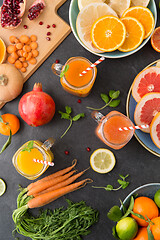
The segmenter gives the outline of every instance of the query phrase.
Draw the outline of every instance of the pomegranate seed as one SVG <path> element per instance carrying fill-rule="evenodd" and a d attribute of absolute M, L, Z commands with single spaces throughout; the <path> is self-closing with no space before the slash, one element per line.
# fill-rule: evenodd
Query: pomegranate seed
<path fill-rule="evenodd" d="M 49 41 L 52 39 L 49 37 L 45 38 Z"/>
<path fill-rule="evenodd" d="M 43 25 L 43 22 L 41 21 L 40 20 L 39 25 Z"/>
<path fill-rule="evenodd" d="M 50 36 L 51 34 L 51 32 L 47 32 L 47 36 Z"/>
<path fill-rule="evenodd" d="M 47 28 L 50 28 L 50 25 L 47 25 Z"/>
<path fill-rule="evenodd" d="M 23 26 L 25 30 L 26 29 L 29 27 L 26 25 Z"/>
<path fill-rule="evenodd" d="M 88 146 L 86 150 L 89 152 L 91 151 L 91 150 Z"/>
<path fill-rule="evenodd" d="M 69 155 L 69 151 L 66 150 L 64 153 L 66 154 L 64 155 Z"/>
<path fill-rule="evenodd" d="M 59 63 L 60 61 L 58 59 L 54 62 L 56 63 Z"/>
<path fill-rule="evenodd" d="M 57 25 L 53 24 L 52 27 L 55 28 L 56 26 Z"/>
<path fill-rule="evenodd" d="M 78 99 L 77 102 L 80 103 L 81 103 L 81 99 Z"/>

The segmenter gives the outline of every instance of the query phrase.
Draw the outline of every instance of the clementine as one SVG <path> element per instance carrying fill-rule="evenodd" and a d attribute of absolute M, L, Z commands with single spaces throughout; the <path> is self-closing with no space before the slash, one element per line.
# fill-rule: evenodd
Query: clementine
<path fill-rule="evenodd" d="M 152 219 L 152 223 L 154 223 L 150 225 L 150 230 L 151 230 L 154 237 L 154 240 L 160 240 L 160 217 L 155 217 L 157 218 Z"/>
<path fill-rule="evenodd" d="M 9 136 L 10 132 L 11 129 L 12 135 L 13 135 L 19 130 L 20 126 L 20 122 L 19 120 L 15 115 L 7 113 L 8 114 L 5 114 L 1 115 L 0 128 L 0 132 L 1 134 Z"/>
<path fill-rule="evenodd" d="M 153 200 L 147 197 L 139 197 L 137 198 L 136 198 L 134 203 L 133 212 L 136 213 L 143 215 L 143 216 L 147 221 L 147 216 L 150 220 L 157 217 L 158 217 L 159 213 L 159 212 L 158 208 Z M 144 227 L 148 226 L 148 224 L 145 220 L 138 218 L 140 217 L 134 216 L 132 213 L 132 217 L 137 221 L 139 225 Z"/>
<path fill-rule="evenodd" d="M 133 239 L 136 240 L 148 240 L 148 236 L 147 229 L 146 227 L 143 227 L 139 228 L 138 232 L 135 238 Z"/>

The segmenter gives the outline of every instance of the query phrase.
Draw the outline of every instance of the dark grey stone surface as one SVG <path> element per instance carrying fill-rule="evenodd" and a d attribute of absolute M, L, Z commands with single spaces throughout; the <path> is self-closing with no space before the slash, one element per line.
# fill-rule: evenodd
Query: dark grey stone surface
<path fill-rule="evenodd" d="M 0 199 L 0 240 L 12 240 L 12 230 L 15 228 L 12 220 L 12 212 L 16 207 L 16 200 L 18 192 L 18 183 L 25 187 L 31 182 L 18 174 L 12 164 L 12 157 L 17 149 L 25 142 L 32 139 L 38 139 L 43 141 L 52 136 L 57 139 L 56 145 L 52 148 L 55 158 L 55 168 L 48 169 L 43 175 L 43 177 L 49 175 L 52 171 L 56 171 L 65 167 L 69 166 L 74 158 L 78 159 L 77 169 L 81 170 L 89 167 L 89 159 L 92 152 L 98 148 L 108 148 L 95 136 L 94 131 L 96 127 L 96 123 L 91 118 L 86 106 L 101 106 L 102 102 L 99 94 L 103 92 L 107 93 L 110 89 L 121 90 L 120 100 L 122 101 L 117 110 L 125 114 L 125 110 L 127 94 L 133 80 L 137 73 L 150 63 L 160 58 L 159 54 L 152 49 L 150 41 L 138 52 L 128 57 L 120 59 L 106 59 L 102 64 L 98 66 L 98 73 L 97 78 L 91 93 L 88 97 L 83 99 L 81 104 L 77 103 L 78 98 L 65 92 L 60 85 L 59 78 L 53 75 L 51 71 L 51 65 L 56 59 L 60 59 L 61 63 L 65 63 L 68 58 L 79 55 L 87 58 L 93 62 L 98 58 L 87 51 L 79 44 L 71 33 L 63 42 L 32 76 L 24 85 L 23 91 L 19 97 L 6 105 L 0 112 L 0 114 L 9 113 L 14 113 L 20 118 L 21 124 L 20 131 L 12 138 L 12 143 L 4 153 L 0 155 L 0 178 L 3 178 L 7 184 L 7 191 Z M 118 174 L 129 174 L 130 185 L 124 190 L 120 190 L 116 192 L 107 192 L 102 189 L 93 189 L 90 184 L 83 189 L 67 195 L 68 198 L 74 201 L 86 200 L 86 203 L 99 210 L 100 214 L 100 220 L 92 229 L 91 234 L 85 237 L 86 240 L 106 240 L 114 239 L 111 231 L 113 224 L 107 217 L 108 210 L 114 205 L 119 203 L 119 199 L 123 199 L 134 189 L 144 184 L 154 182 L 159 182 L 160 159 L 150 153 L 142 147 L 134 137 L 122 150 L 112 150 L 116 157 L 117 162 L 115 168 L 108 174 L 102 175 L 95 172 L 91 169 L 83 176 L 94 179 L 94 185 L 103 186 L 110 184 L 117 185 Z M 55 116 L 51 122 L 45 126 L 34 128 L 27 125 L 20 117 L 18 110 L 18 104 L 20 99 L 26 92 L 31 91 L 35 82 L 41 82 L 43 86 L 43 90 L 51 95 L 55 101 L 56 105 L 56 112 Z M 85 112 L 86 117 L 78 122 L 75 122 L 72 128 L 62 140 L 58 140 L 59 138 L 68 125 L 67 120 L 61 120 L 57 110 L 63 110 L 66 105 L 72 106 L 74 115 L 80 112 Z M 59 10 L 59 15 L 68 22 L 68 12 L 70 1 L 67 1 Z M 64 197 L 46 206 L 52 209 L 66 205 Z M 6 137 L 0 135 L 0 146 L 6 141 Z M 113 109 L 107 108 L 101 112 L 105 114 Z M 64 153 L 65 149 L 71 153 L 67 156 Z M 90 153 L 86 151 L 86 147 L 92 148 Z M 158 0 L 156 0 L 157 7 L 158 9 Z M 26 238 L 20 237 L 20 239 L 28 239 Z M 157 26 L 160 25 L 158 20 Z"/>

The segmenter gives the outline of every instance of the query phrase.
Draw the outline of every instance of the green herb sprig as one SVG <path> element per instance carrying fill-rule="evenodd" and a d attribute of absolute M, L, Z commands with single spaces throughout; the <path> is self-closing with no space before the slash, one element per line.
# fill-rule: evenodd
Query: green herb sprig
<path fill-rule="evenodd" d="M 28 145 L 22 149 L 22 153 L 24 151 L 32 152 L 31 151 L 34 147 L 33 148 L 34 142 L 32 139 L 31 141 L 29 141 Z"/>
<path fill-rule="evenodd" d="M 119 175 L 121 179 L 118 179 L 117 182 L 118 182 L 120 186 L 117 188 L 115 188 L 111 185 L 107 185 L 106 187 L 102 187 L 92 186 L 94 188 L 102 188 L 106 190 L 107 191 L 116 191 L 122 188 L 123 189 L 125 189 L 129 184 L 130 183 L 124 180 L 130 175 L 128 174 L 125 176 L 124 176 L 120 174 Z"/>
<path fill-rule="evenodd" d="M 64 133 L 63 133 L 61 137 L 62 139 L 71 127 L 73 123 L 73 122 L 77 121 L 81 118 L 85 117 L 85 114 L 83 113 L 78 113 L 80 114 L 73 116 L 75 117 L 71 117 L 72 110 L 71 107 L 67 106 L 65 108 L 66 112 L 65 113 L 60 111 L 59 112 L 61 115 L 61 119 L 65 119 L 70 121 L 70 123 L 68 127 Z"/>
<path fill-rule="evenodd" d="M 68 70 L 69 69 L 69 65 L 68 64 L 63 68 L 65 69 L 61 72 L 60 77 L 63 77 Z"/>
<path fill-rule="evenodd" d="M 107 94 L 101 93 L 100 95 L 103 101 L 106 103 L 103 107 L 99 108 L 85 107 L 92 110 L 96 110 L 99 111 L 103 109 L 108 106 L 112 107 L 116 107 L 120 104 L 120 100 L 116 98 L 118 98 L 120 94 L 120 93 L 119 89 L 118 91 L 110 90 L 109 93 L 109 97 Z"/>

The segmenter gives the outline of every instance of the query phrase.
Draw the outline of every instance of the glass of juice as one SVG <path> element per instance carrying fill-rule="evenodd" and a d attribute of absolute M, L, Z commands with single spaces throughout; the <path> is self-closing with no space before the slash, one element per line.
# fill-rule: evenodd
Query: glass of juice
<path fill-rule="evenodd" d="M 87 59 L 83 57 L 73 57 L 69 59 L 68 59 L 65 65 L 58 64 L 54 63 L 52 66 L 53 73 L 59 76 L 64 69 L 66 65 L 69 65 L 69 69 L 68 70 L 64 75 L 64 76 L 60 78 L 60 81 L 62 86 L 64 90 L 74 95 L 81 97 L 87 97 L 90 92 L 92 88 L 96 78 L 97 72 L 97 68 L 95 67 L 82 76 L 80 76 L 80 73 L 90 67 L 92 63 Z"/>
<path fill-rule="evenodd" d="M 134 129 L 120 131 L 119 128 L 128 127 L 132 127 L 134 126 L 132 122 L 128 117 L 117 111 L 112 111 L 105 116 L 100 113 L 100 112 L 95 111 L 90 115 L 97 121 L 98 125 L 98 126 L 96 129 L 96 134 L 105 144 L 114 149 L 120 149 L 126 145 L 130 140 L 132 137 L 134 133 Z"/>
<path fill-rule="evenodd" d="M 45 172 L 49 166 L 41 163 L 34 162 L 33 159 L 37 159 L 45 161 L 53 161 L 54 157 L 52 151 L 51 153 L 50 149 L 54 143 L 54 139 L 52 138 L 50 138 L 43 143 L 41 141 L 35 140 L 26 142 L 25 144 L 20 147 L 14 155 L 12 159 L 13 164 L 17 171 L 19 173 L 28 179 L 32 180 L 37 178 Z M 32 149 L 28 148 L 29 145 L 27 144 L 32 143 Z"/>

